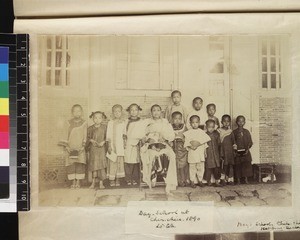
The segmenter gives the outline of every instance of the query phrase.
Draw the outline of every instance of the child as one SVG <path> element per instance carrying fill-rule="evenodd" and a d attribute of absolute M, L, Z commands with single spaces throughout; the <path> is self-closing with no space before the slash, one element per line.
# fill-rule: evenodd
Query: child
<path fill-rule="evenodd" d="M 192 104 L 193 106 L 193 111 L 188 114 L 186 122 L 188 130 L 192 128 L 190 124 L 190 117 L 194 115 L 199 116 L 200 119 L 202 119 L 202 115 L 203 115 L 201 110 L 203 105 L 203 101 L 202 98 L 198 97 L 195 97 L 193 100 Z M 200 124 L 200 127 L 202 130 L 204 125 L 202 125 Z"/>
<path fill-rule="evenodd" d="M 172 103 L 172 104 L 167 107 L 165 113 L 165 117 L 171 124 L 172 118 L 172 113 L 177 111 L 181 113 L 183 115 L 184 121 L 185 122 L 187 115 L 187 111 L 185 107 L 181 104 L 181 92 L 177 90 L 176 90 L 171 93 Z"/>
<path fill-rule="evenodd" d="M 221 186 L 219 182 L 220 176 L 220 150 L 221 144 L 220 137 L 219 133 L 215 130 L 215 121 L 211 119 L 210 119 L 206 121 L 206 127 L 207 131 L 206 132 L 209 137 L 212 140 L 207 143 L 208 147 L 206 149 L 206 167 L 205 165 L 206 169 L 205 168 L 208 184 L 208 186 L 211 186 L 211 178 L 213 177 L 215 180 L 215 185 L 217 186 Z"/>
<path fill-rule="evenodd" d="M 230 127 L 231 122 L 231 118 L 230 115 L 224 114 L 221 119 L 222 127 L 217 130 L 220 134 L 221 145 L 221 149 L 222 169 L 224 174 L 222 174 L 222 180 L 224 180 L 224 184 L 228 183 L 229 185 L 233 185 L 234 181 L 233 177 L 234 175 L 234 150 L 236 150 L 235 138 L 233 132 Z"/>
<path fill-rule="evenodd" d="M 104 188 L 103 181 L 106 180 L 106 170 L 107 166 L 106 151 L 106 136 L 107 126 L 103 122 L 106 118 L 105 113 L 98 111 L 91 113 L 90 118 L 93 120 L 94 124 L 88 128 L 87 133 L 87 145 L 86 149 L 89 154 L 89 158 L 88 165 L 89 169 L 92 173 L 92 183 L 90 187 L 91 189 L 95 188 L 96 182 L 100 181 L 99 182 L 99 188 L 102 189 Z"/>
<path fill-rule="evenodd" d="M 144 144 L 141 150 L 141 157 L 143 173 L 143 181 L 148 184 L 149 188 L 155 186 L 157 175 L 160 172 L 164 179 L 166 186 L 166 193 L 170 194 L 170 190 L 175 190 L 177 185 L 176 162 L 175 154 L 170 146 L 170 142 L 174 140 L 175 135 L 172 128 L 171 124 L 165 119 L 161 117 L 161 107 L 156 104 L 151 107 L 151 118 L 146 120 L 147 126 L 145 130 L 145 135 L 146 135 L 143 139 Z"/>
<path fill-rule="evenodd" d="M 87 122 L 82 119 L 83 113 L 83 109 L 80 104 L 73 105 L 71 110 L 73 118 L 68 121 L 68 137 L 66 141 L 62 141 L 61 143 L 65 148 L 67 153 L 66 164 L 68 179 L 72 181 L 71 188 L 80 188 L 80 180 L 85 179 L 86 161 L 86 157 L 85 148 L 87 132 Z"/>
<path fill-rule="evenodd" d="M 184 133 L 185 138 L 185 142 L 184 146 L 188 149 L 188 155 L 189 171 L 191 183 L 191 187 L 195 189 L 197 181 L 199 183 L 200 187 L 204 187 L 202 181 L 204 172 L 205 152 L 206 147 L 207 149 L 207 144 L 210 140 L 209 136 L 205 132 L 199 128 L 200 124 L 200 117 L 196 115 L 192 115 L 190 119 L 190 125 L 193 127 Z"/>
<path fill-rule="evenodd" d="M 216 110 L 216 105 L 213 103 L 211 103 L 207 105 L 206 108 L 208 117 L 208 121 L 210 119 L 215 121 L 215 129 L 218 129 L 220 126 L 219 119 L 215 116 Z"/>
<path fill-rule="evenodd" d="M 252 159 L 251 154 L 249 149 L 252 147 L 253 143 L 252 141 L 250 132 L 246 129 L 244 129 L 245 121 L 245 117 L 241 115 L 236 118 L 236 122 L 238 126 L 238 128 L 233 131 L 234 134 L 237 147 L 237 152 L 235 160 L 235 171 L 237 182 L 237 184 L 240 184 L 240 180 L 243 176 L 247 185 L 248 183 L 248 177 L 250 177 L 253 175 L 252 164 Z"/>
<path fill-rule="evenodd" d="M 121 105 L 117 104 L 112 107 L 113 119 L 108 122 L 107 130 L 106 139 L 108 143 L 108 154 L 112 156 L 117 156 L 109 159 L 109 168 L 108 174 L 109 176 L 110 186 L 120 186 L 120 180 L 123 180 L 125 176 L 124 165 L 124 144 L 126 129 L 125 122 L 122 118 L 122 113 L 123 109 Z"/>
<path fill-rule="evenodd" d="M 187 159 L 187 153 L 188 153 L 185 147 L 184 146 L 184 132 L 187 130 L 185 125 L 183 122 L 183 117 L 181 113 L 179 112 L 174 112 L 172 115 L 172 126 L 175 134 L 175 138 L 173 142 L 173 149 L 176 155 L 177 171 L 178 184 L 181 188 L 182 187 L 186 186 L 189 182 L 189 171 Z"/>
<path fill-rule="evenodd" d="M 139 143 L 143 136 L 143 128 L 142 124 L 143 122 L 139 116 L 139 112 L 143 109 L 138 105 L 134 103 L 127 108 L 127 112 L 129 113 L 129 117 L 126 123 L 126 134 L 125 157 L 125 177 L 128 185 L 137 185 L 140 180 L 140 154 L 139 156 L 140 148 Z"/>

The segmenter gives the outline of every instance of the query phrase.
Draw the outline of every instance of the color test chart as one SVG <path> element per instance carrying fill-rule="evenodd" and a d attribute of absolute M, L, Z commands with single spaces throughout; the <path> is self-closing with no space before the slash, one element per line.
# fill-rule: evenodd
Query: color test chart
<path fill-rule="evenodd" d="M 29 101 L 28 97 L 29 59 L 29 42 L 28 35 L 24 34 L 0 34 L 1 61 L 0 96 L 0 167 L 4 171 L 0 171 L 0 184 L 1 188 L 0 205 L 0 212 L 14 212 L 18 210 L 29 210 Z"/>
<path fill-rule="evenodd" d="M 9 173 L 10 157 L 9 153 L 10 149 L 9 122 L 9 47 L 0 47 L 0 197 L 1 199 L 5 198 L 9 198 L 9 179 L 10 171 Z"/>

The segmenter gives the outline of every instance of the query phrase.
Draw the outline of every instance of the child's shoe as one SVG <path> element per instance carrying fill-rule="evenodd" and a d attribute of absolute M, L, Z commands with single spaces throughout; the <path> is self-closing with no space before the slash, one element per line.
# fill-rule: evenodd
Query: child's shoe
<path fill-rule="evenodd" d="M 198 186 L 202 188 L 206 186 L 205 185 L 201 180 L 198 185 Z"/>
<path fill-rule="evenodd" d="M 215 187 L 222 187 L 222 183 L 221 185 L 219 181 L 216 181 L 215 183 Z"/>
<path fill-rule="evenodd" d="M 99 187 L 100 189 L 104 189 L 106 187 L 103 185 L 103 181 L 100 181 L 99 183 Z"/>
<path fill-rule="evenodd" d="M 196 186 L 192 180 L 190 185 L 192 188 L 196 188 Z"/>
<path fill-rule="evenodd" d="M 184 182 L 179 182 L 178 185 L 180 187 L 184 187 L 185 186 Z"/>
<path fill-rule="evenodd" d="M 212 185 L 213 184 L 209 181 L 207 184 L 207 186 L 211 187 Z"/>
<path fill-rule="evenodd" d="M 131 184 L 132 186 L 136 186 L 138 183 L 134 180 L 132 180 Z"/>
<path fill-rule="evenodd" d="M 115 181 L 111 180 L 109 182 L 110 187 L 114 187 L 115 185 Z"/>
<path fill-rule="evenodd" d="M 119 187 L 120 185 L 120 183 L 119 179 L 116 179 L 115 184 L 116 187 Z"/>

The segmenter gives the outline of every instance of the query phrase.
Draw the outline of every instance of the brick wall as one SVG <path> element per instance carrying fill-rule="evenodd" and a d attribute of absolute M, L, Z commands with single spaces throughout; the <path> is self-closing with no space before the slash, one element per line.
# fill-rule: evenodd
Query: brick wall
<path fill-rule="evenodd" d="M 259 128 L 260 148 L 260 162 L 265 163 L 271 162 L 290 165 L 291 163 L 291 156 L 292 144 L 291 139 L 292 135 L 291 128 L 292 117 L 291 104 L 291 100 L 287 98 L 275 97 L 277 98 L 267 98 L 261 97 L 259 103 L 259 120 L 260 124 Z"/>

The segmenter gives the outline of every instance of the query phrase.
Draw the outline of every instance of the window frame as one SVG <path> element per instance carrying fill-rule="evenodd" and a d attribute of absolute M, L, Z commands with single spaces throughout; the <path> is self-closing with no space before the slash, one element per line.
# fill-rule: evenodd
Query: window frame
<path fill-rule="evenodd" d="M 259 89 L 263 91 L 281 91 L 283 88 L 282 83 L 283 75 L 284 75 L 282 59 L 283 55 L 283 52 L 281 44 L 281 40 L 279 36 L 266 36 L 268 37 L 263 37 L 259 39 L 259 62 L 258 60 L 259 66 Z M 267 67 L 266 71 L 263 71 L 263 58 L 266 58 L 266 63 Z M 275 59 L 275 71 L 272 71 L 272 67 L 271 64 L 272 58 Z M 272 75 L 275 75 L 275 87 L 272 87 Z M 265 74 L 267 78 L 266 81 L 266 87 L 264 87 L 263 78 Z M 264 41 L 266 44 L 266 54 L 263 53 L 263 47 Z M 272 54 L 272 49 L 271 51 L 272 46 L 272 42 L 275 46 L 275 54 Z"/>
<path fill-rule="evenodd" d="M 40 57 L 41 61 L 41 85 L 45 87 L 51 87 L 60 88 L 67 87 L 71 86 L 70 75 L 70 59 L 68 39 L 67 35 L 45 35 L 41 40 L 42 49 Z M 59 52 L 61 55 L 60 62 L 60 66 L 57 66 L 57 55 Z M 57 42 L 60 37 L 61 39 L 61 47 L 57 47 Z M 57 72 L 59 72 L 59 81 L 57 85 L 58 80 L 56 77 Z M 49 79 L 48 74 L 50 74 L 50 82 Z"/>

